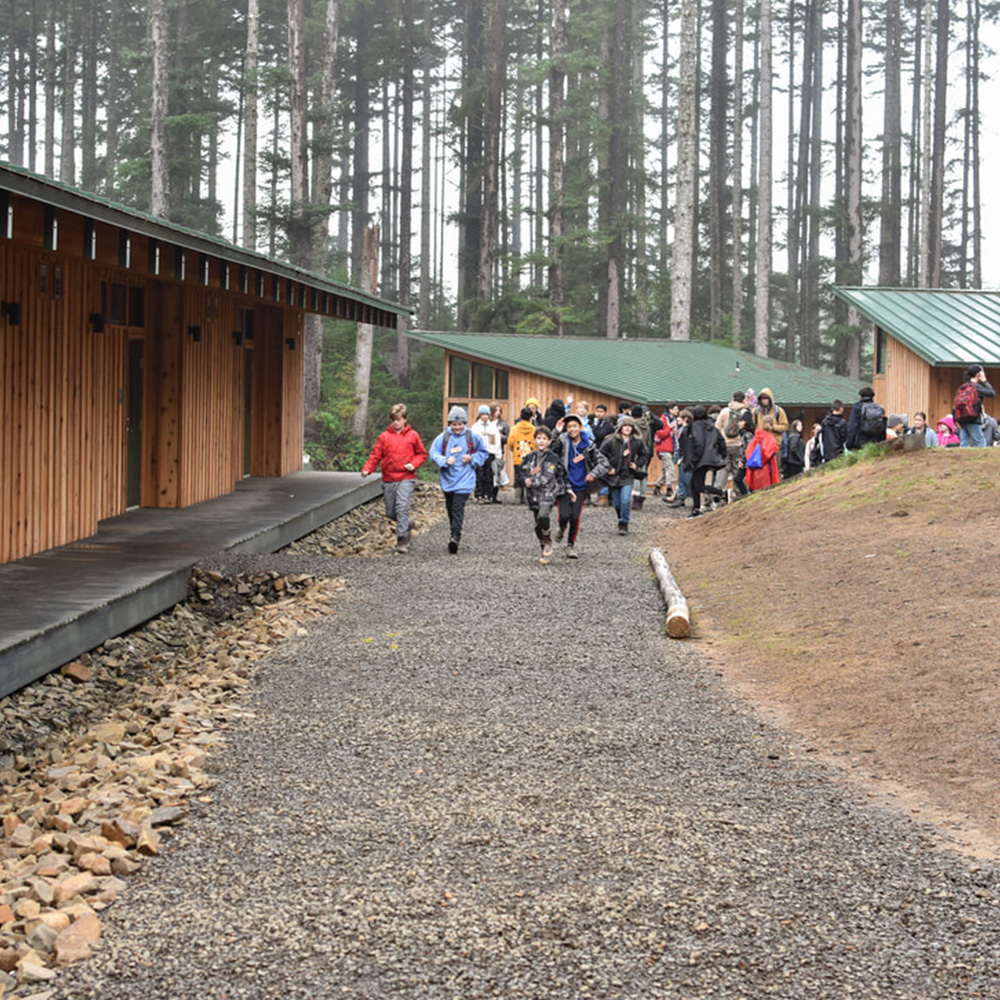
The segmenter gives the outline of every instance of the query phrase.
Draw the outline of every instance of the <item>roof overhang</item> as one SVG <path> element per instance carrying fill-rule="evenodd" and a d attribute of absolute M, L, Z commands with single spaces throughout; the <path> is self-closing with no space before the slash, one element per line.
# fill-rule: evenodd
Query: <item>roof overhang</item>
<path fill-rule="evenodd" d="M 321 275 L 237 246 L 219 238 L 196 232 L 125 206 L 53 181 L 10 164 L 0 163 L 0 191 L 5 191 L 112 226 L 198 253 L 208 255 L 233 264 L 246 266 L 363 305 L 387 315 L 378 325 L 395 326 L 395 317 L 412 315 L 411 308 L 330 280 Z"/>

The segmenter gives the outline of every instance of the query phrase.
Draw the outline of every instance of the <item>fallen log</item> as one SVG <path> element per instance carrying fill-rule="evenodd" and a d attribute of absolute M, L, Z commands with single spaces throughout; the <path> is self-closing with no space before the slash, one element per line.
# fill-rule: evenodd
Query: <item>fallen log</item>
<path fill-rule="evenodd" d="M 657 548 L 652 548 L 649 558 L 660 587 L 667 604 L 666 631 L 671 637 L 680 638 L 688 636 L 690 629 L 690 620 L 687 602 L 671 573 L 667 562 L 662 552 Z"/>

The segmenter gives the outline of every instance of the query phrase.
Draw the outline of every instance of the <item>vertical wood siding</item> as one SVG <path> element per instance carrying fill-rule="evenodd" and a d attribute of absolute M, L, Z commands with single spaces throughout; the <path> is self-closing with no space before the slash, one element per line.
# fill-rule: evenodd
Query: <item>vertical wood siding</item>
<path fill-rule="evenodd" d="M 266 275 L 263 300 L 256 297 L 256 271 L 248 274 L 246 294 L 239 291 L 236 266 L 230 266 L 230 291 L 221 287 L 222 266 L 211 259 L 206 285 L 198 254 L 187 252 L 185 280 L 175 280 L 175 249 L 167 243 L 160 245 L 160 276 L 149 274 L 149 239 L 131 236 L 129 267 L 123 267 L 119 229 L 60 211 L 57 247 L 44 249 L 47 212 L 42 204 L 19 198 L 15 202 L 13 239 L 0 239 L 0 298 L 21 304 L 21 325 L 0 321 L 0 564 L 95 534 L 99 521 L 126 510 L 129 339 L 143 341 L 141 505 L 178 508 L 230 492 L 244 473 L 244 353 L 254 350 L 251 475 L 282 476 L 301 469 L 303 445 L 303 308 L 297 285 L 291 303 L 284 278 L 275 302 L 271 275 Z M 111 324 L 102 283 L 143 289 L 146 325 L 128 327 Z M 234 337 L 240 308 L 254 310 L 255 341 L 239 344 Z M 324 309 L 343 312 L 351 303 L 330 297 Z M 92 314 L 105 314 L 104 332 L 95 332 Z M 96 234 L 95 255 L 90 259 L 90 232 Z"/>

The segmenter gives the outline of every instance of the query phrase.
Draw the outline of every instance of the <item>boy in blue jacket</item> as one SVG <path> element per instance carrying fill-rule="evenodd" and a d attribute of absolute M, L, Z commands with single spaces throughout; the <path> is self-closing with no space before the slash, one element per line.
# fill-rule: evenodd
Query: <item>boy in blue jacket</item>
<path fill-rule="evenodd" d="M 440 484 L 444 494 L 450 527 L 449 553 L 457 554 L 464 520 L 465 505 L 475 487 L 476 479 L 475 469 L 483 465 L 489 455 L 482 438 L 468 430 L 466 411 L 455 405 L 448 414 L 448 427 L 434 439 L 429 450 L 429 456 L 439 468 Z"/>

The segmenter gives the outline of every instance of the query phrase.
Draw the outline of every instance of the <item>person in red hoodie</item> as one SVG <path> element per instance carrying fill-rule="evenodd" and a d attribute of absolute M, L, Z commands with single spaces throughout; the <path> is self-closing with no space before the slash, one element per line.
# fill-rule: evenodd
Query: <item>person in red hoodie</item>
<path fill-rule="evenodd" d="M 779 447 L 774 437 L 774 417 L 769 414 L 763 417 L 762 425 L 755 430 L 753 437 L 746 447 L 744 452 L 746 463 L 746 484 L 749 490 L 756 491 L 778 483 L 780 479 L 778 460 Z"/>
<path fill-rule="evenodd" d="M 416 470 L 427 459 L 428 454 L 418 434 L 407 422 L 407 408 L 405 404 L 395 404 L 390 411 L 391 423 L 377 439 L 369 457 L 361 471 L 361 476 L 366 477 L 381 465 L 384 498 L 387 516 L 396 523 L 397 538 L 395 551 L 399 554 L 407 553 L 410 535 L 409 507 L 415 483 Z"/>

